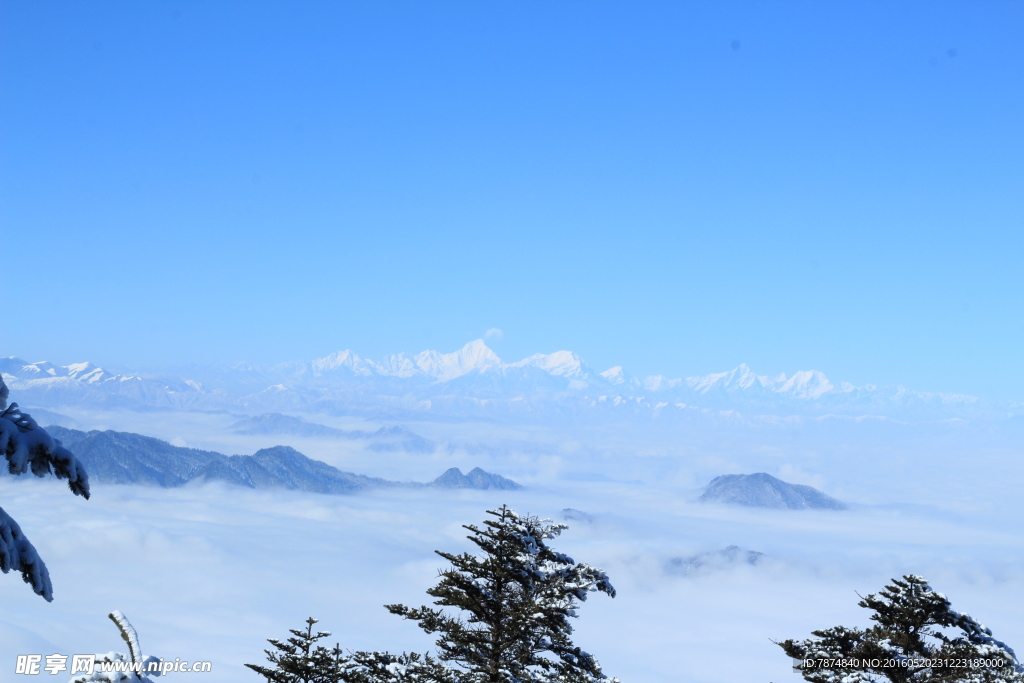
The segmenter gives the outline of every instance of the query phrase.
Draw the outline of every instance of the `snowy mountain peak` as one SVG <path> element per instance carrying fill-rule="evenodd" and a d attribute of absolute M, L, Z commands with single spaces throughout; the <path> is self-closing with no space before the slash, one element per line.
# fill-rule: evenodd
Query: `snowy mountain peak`
<path fill-rule="evenodd" d="M 379 374 L 386 376 L 390 376 L 404 378 L 409 377 L 420 371 L 415 361 L 403 353 L 386 356 L 379 362 L 375 362 L 369 361 L 368 364 Z"/>
<path fill-rule="evenodd" d="M 324 358 L 313 360 L 311 364 L 314 374 L 318 375 L 328 372 L 346 369 L 357 374 L 369 374 L 366 364 L 359 356 L 350 350 L 345 350 L 336 352 Z"/>
<path fill-rule="evenodd" d="M 89 362 L 84 362 L 65 366 L 66 376 L 85 382 L 92 384 L 100 382 L 113 376 L 112 374 Z"/>
<path fill-rule="evenodd" d="M 772 384 L 772 380 L 765 376 L 760 376 L 753 372 L 745 363 L 741 363 L 740 365 L 724 375 L 721 380 L 722 384 L 727 387 L 737 387 L 743 389 L 748 389 L 752 387 L 767 387 Z"/>
<path fill-rule="evenodd" d="M 622 366 L 615 366 L 598 374 L 602 377 L 606 379 L 610 384 L 615 385 L 621 384 L 625 382 L 625 375 Z"/>
<path fill-rule="evenodd" d="M 76 363 L 65 366 L 59 366 L 47 361 L 28 363 L 21 359 L 13 357 L 0 359 L 0 372 L 18 378 L 27 379 L 69 378 L 92 384 L 114 377 L 112 374 L 89 362 Z"/>
<path fill-rule="evenodd" d="M 582 360 L 575 354 L 569 351 L 563 350 L 548 354 L 535 354 L 518 362 L 510 364 L 510 367 L 536 367 L 543 370 L 552 375 L 567 377 L 580 377 L 585 374 Z"/>
<path fill-rule="evenodd" d="M 687 378 L 685 383 L 698 393 L 706 393 L 713 390 L 723 390 L 727 391 L 746 390 L 753 388 L 769 388 L 773 383 L 771 379 L 766 376 L 757 375 L 744 363 L 730 371 L 721 373 L 715 373 L 707 375 Z"/>
<path fill-rule="evenodd" d="M 680 379 L 671 379 L 661 375 L 656 375 L 644 378 L 642 385 L 644 389 L 651 391 L 659 391 L 673 389 L 680 385 L 684 381 Z"/>
<path fill-rule="evenodd" d="M 29 363 L 19 358 L 11 357 L 4 359 L 3 371 L 11 375 L 36 378 L 53 377 L 61 377 L 67 375 L 67 369 L 46 361 L 42 361 L 33 363 Z"/>
<path fill-rule="evenodd" d="M 519 412 L 542 406 L 570 410 L 626 406 L 631 410 L 667 411 L 701 409 L 757 411 L 774 414 L 819 413 L 891 414 L 895 411 L 928 410 L 937 415 L 958 415 L 977 398 L 945 394 L 926 394 L 901 387 L 856 386 L 831 382 L 822 372 L 808 370 L 771 376 L 757 374 L 744 363 L 727 372 L 682 378 L 653 375 L 641 379 L 627 374 L 620 365 L 596 374 L 578 355 L 566 350 L 537 354 L 507 365 L 479 338 L 450 353 L 427 350 L 414 355 L 401 353 L 370 361 L 347 349 L 313 361 L 283 363 L 269 368 L 224 366 L 190 370 L 194 377 L 113 375 L 88 362 L 59 366 L 47 362 L 29 363 L 17 358 L 0 358 L 0 373 L 21 401 L 47 405 L 87 403 L 95 405 L 177 407 L 205 409 L 245 407 L 272 412 L 312 409 L 349 411 L 358 405 L 377 412 L 383 404 L 389 409 L 415 413 L 447 410 L 474 415 L 478 410 Z"/>
<path fill-rule="evenodd" d="M 43 375 L 48 375 L 53 377 L 62 376 L 66 376 L 67 373 L 65 369 L 54 365 L 55 364 L 45 361 L 34 363 L 25 366 L 24 370 L 27 372 Z"/>
<path fill-rule="evenodd" d="M 481 338 L 467 344 L 455 352 L 443 354 L 431 350 L 422 352 L 415 357 L 415 364 L 420 370 L 436 378 L 440 381 L 447 381 L 467 374 L 475 370 L 482 372 L 501 365 L 501 360 L 485 343 Z"/>
<path fill-rule="evenodd" d="M 435 350 L 425 350 L 411 357 L 405 353 L 388 355 L 379 361 L 364 360 L 348 349 L 310 362 L 315 377 L 331 371 L 346 370 L 358 375 L 379 375 L 391 377 L 406 378 L 416 375 L 426 375 L 440 382 L 446 382 L 474 372 L 486 372 L 494 369 L 536 367 L 554 376 L 570 378 L 581 378 L 586 375 L 585 365 L 578 355 L 565 350 L 547 354 L 537 354 L 511 364 L 504 364 L 494 351 L 481 339 L 477 339 L 450 353 L 442 353 Z"/>
<path fill-rule="evenodd" d="M 834 387 L 824 374 L 818 371 L 799 371 L 789 378 L 775 383 L 778 387 L 773 390 L 779 393 L 787 393 L 802 398 L 817 398 L 826 393 L 832 391 Z"/>
<path fill-rule="evenodd" d="M 815 399 L 835 390 L 835 386 L 820 371 L 799 371 L 788 377 L 783 373 L 773 377 L 755 374 L 745 363 L 728 372 L 687 378 L 685 382 L 693 391 L 703 394 L 713 391 L 735 392 L 740 391 L 769 392 L 804 399 Z"/>

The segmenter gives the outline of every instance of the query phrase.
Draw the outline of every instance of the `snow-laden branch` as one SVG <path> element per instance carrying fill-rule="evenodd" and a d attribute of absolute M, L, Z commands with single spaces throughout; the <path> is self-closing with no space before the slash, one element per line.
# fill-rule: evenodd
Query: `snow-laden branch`
<path fill-rule="evenodd" d="M 29 583 L 34 592 L 42 596 L 48 601 L 52 601 L 52 587 L 47 569 L 31 542 L 26 538 L 19 525 L 0 507 L 0 571 L 6 573 L 12 570 L 20 572 L 25 582 Z"/>
<path fill-rule="evenodd" d="M 18 475 L 30 472 L 40 478 L 51 473 L 59 478 L 66 479 L 72 492 L 88 499 L 90 494 L 87 472 L 75 456 L 35 423 L 33 418 L 19 409 L 17 403 L 7 404 L 9 391 L 0 375 L 0 454 L 6 458 L 8 473 Z M 14 519 L 0 508 L 0 571 L 6 573 L 12 570 L 19 571 L 34 592 L 52 602 L 52 585 L 45 565 Z"/>
<path fill-rule="evenodd" d="M 161 659 L 154 656 L 143 656 L 136 630 L 122 612 L 115 610 L 107 615 L 117 627 L 122 638 L 130 648 L 128 654 L 113 651 L 95 655 L 94 672 L 73 678 L 69 683 L 154 683 L 153 678 L 162 675 Z M 126 664 L 135 666 L 119 666 L 111 667 L 121 670 L 104 671 L 104 664 Z"/>
<path fill-rule="evenodd" d="M 75 456 L 39 426 L 33 418 L 19 409 L 17 402 L 7 405 L 8 389 L 0 376 L 0 451 L 6 458 L 9 473 L 15 475 L 25 474 L 30 471 L 39 478 L 51 473 L 59 478 L 66 479 L 72 492 L 88 499 L 90 493 L 87 473 Z"/>

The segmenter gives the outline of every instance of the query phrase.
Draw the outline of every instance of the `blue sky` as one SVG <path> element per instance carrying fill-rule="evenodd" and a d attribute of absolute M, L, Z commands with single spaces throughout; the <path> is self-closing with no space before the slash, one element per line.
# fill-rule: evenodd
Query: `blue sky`
<path fill-rule="evenodd" d="M 451 350 L 495 327 L 505 332 L 491 344 L 506 359 L 568 347 L 596 366 L 679 376 L 727 369 L 743 362 L 764 373 L 815 368 L 836 379 L 1024 400 L 1024 40 L 1024 3 L 353 2 L 2 2 L 0 7 L 0 230 L 3 234 L 5 322 L 0 330 L 0 354 L 66 363 L 85 359 L 120 368 L 241 360 L 265 362 L 317 357 L 344 347 L 372 357 L 395 351 Z"/>

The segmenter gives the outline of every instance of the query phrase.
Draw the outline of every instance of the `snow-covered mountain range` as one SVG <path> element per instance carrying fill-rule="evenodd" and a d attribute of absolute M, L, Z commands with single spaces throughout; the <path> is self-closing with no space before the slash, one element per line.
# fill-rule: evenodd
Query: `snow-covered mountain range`
<path fill-rule="evenodd" d="M 532 356 L 506 364 L 481 340 L 476 340 L 449 354 L 430 350 L 413 355 L 397 354 L 378 360 L 365 359 L 348 349 L 318 359 L 263 367 L 247 364 L 194 368 L 173 375 L 115 375 L 87 362 L 61 366 L 46 362 L 31 363 L 17 358 L 0 359 L 0 371 L 21 402 L 48 407 L 79 404 L 140 409 L 242 410 L 246 412 L 294 411 L 342 414 L 379 414 L 449 418 L 531 414 L 606 414 L 687 415 L 697 411 L 733 411 L 753 415 L 913 415 L 931 418 L 963 417 L 993 410 L 1006 414 L 1006 407 L 992 407 L 972 396 L 922 393 L 897 386 L 859 386 L 831 381 L 819 371 L 802 371 L 774 376 L 758 375 L 744 364 L 722 373 L 683 378 L 634 377 L 618 366 L 597 372 L 570 350 Z"/>

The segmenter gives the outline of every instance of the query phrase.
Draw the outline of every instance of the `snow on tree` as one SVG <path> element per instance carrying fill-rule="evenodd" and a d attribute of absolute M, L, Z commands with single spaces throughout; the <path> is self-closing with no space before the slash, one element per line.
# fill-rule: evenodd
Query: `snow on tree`
<path fill-rule="evenodd" d="M 161 675 L 160 666 L 161 660 L 154 656 L 143 656 L 137 633 L 124 614 L 117 609 L 107 615 L 118 628 L 122 638 L 128 646 L 129 654 L 112 651 L 95 655 L 95 664 L 93 673 L 75 677 L 68 683 L 154 683 L 153 678 Z M 128 665 L 117 668 L 136 669 L 135 671 L 102 671 L 103 663 Z"/>
<path fill-rule="evenodd" d="M 614 598 L 615 591 L 605 573 L 552 550 L 545 542 L 558 536 L 568 526 L 532 516 L 520 516 L 506 506 L 486 512 L 494 518 L 483 521 L 485 526 L 466 525 L 470 539 L 482 552 L 476 555 L 436 552 L 453 565 L 440 573 L 439 583 L 426 592 L 436 598 L 434 605 L 459 609 L 466 618 L 428 607 L 412 608 L 398 604 L 385 606 L 393 613 L 417 622 L 426 633 L 440 633 L 437 643 L 440 661 L 451 664 L 454 678 L 461 683 L 578 683 L 607 680 L 595 658 L 572 643 L 570 619 L 590 592 L 602 592 Z"/>
<path fill-rule="evenodd" d="M 275 650 L 265 650 L 268 660 L 275 668 L 251 664 L 244 665 L 264 676 L 269 683 L 337 683 L 348 680 L 345 675 L 349 659 L 344 656 L 338 645 L 329 650 L 316 642 L 330 636 L 330 632 L 321 631 L 313 632 L 313 626 L 319 622 L 311 617 L 306 620 L 307 627 L 305 631 L 290 629 L 293 636 L 284 641 L 273 639 L 268 640 Z"/>
<path fill-rule="evenodd" d="M 416 653 L 404 653 L 396 655 L 386 652 L 354 652 L 350 657 L 347 677 L 343 680 L 349 683 L 460 683 L 461 679 L 457 677 L 456 672 L 433 657 Z"/>
<path fill-rule="evenodd" d="M 896 683 L 928 683 L 942 681 L 962 681 L 968 683 L 1024 682 L 1024 670 L 1012 649 L 992 636 L 992 632 L 968 615 L 955 611 L 946 597 L 935 591 L 921 576 L 907 575 L 900 580 L 895 579 L 878 594 L 870 594 L 859 602 L 859 606 L 872 610 L 871 620 L 877 624 L 865 630 L 840 626 L 811 632 L 816 637 L 798 641 L 791 639 L 778 643 L 789 656 L 797 660 L 815 660 L 813 667 L 803 663 L 799 668 L 805 680 L 815 683 L 871 683 L 881 681 Z M 823 666 L 829 660 L 845 660 L 849 666 Z"/>
<path fill-rule="evenodd" d="M 0 452 L 6 457 L 8 472 L 16 476 L 30 472 L 40 478 L 52 473 L 59 478 L 67 479 L 69 487 L 74 494 L 89 498 L 89 487 L 87 473 L 77 458 L 44 430 L 27 414 L 20 411 L 16 403 L 7 404 L 9 391 L 0 375 Z M 0 571 L 7 573 L 12 569 L 20 572 L 24 580 L 31 585 L 33 591 L 52 602 L 52 586 L 46 566 L 15 520 L 0 507 Z"/>
<path fill-rule="evenodd" d="M 268 640 L 274 649 L 264 651 L 272 668 L 251 664 L 244 665 L 258 673 L 270 683 L 457 683 L 449 669 L 433 658 L 415 653 L 392 654 L 385 652 L 356 652 L 346 655 L 337 644 L 330 649 L 318 644 L 319 640 L 331 636 L 330 632 L 312 630 L 317 620 L 309 617 L 306 630 L 290 629 L 291 637 L 284 641 L 273 639 Z"/>

